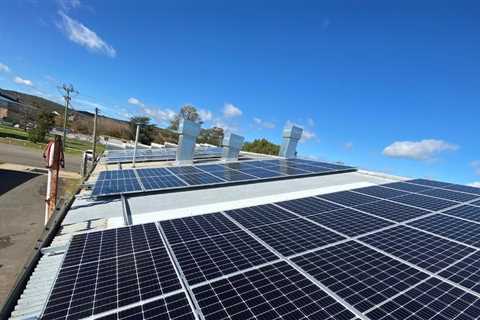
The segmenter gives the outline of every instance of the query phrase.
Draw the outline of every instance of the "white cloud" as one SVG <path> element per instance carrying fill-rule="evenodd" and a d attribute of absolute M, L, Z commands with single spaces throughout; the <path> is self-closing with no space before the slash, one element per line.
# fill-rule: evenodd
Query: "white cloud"
<path fill-rule="evenodd" d="M 103 40 L 93 31 L 78 21 L 74 20 L 64 13 L 65 12 L 60 11 L 59 14 L 62 18 L 61 22 L 59 26 L 66 34 L 70 40 L 80 45 L 85 47 L 89 50 L 96 52 L 105 54 L 110 57 L 116 57 L 116 50 L 110 45 Z"/>
<path fill-rule="evenodd" d="M 275 123 L 263 120 L 259 118 L 255 117 L 254 119 L 253 117 L 253 121 L 255 125 L 261 128 L 271 129 L 275 128 Z"/>
<path fill-rule="evenodd" d="M 130 104 L 139 106 L 144 107 L 143 101 L 142 103 L 139 99 L 132 97 L 131 97 L 126 101 Z"/>
<path fill-rule="evenodd" d="M 0 72 L 10 72 L 10 68 L 6 65 L 2 63 L 0 63 Z"/>
<path fill-rule="evenodd" d="M 430 139 L 427 139 L 419 141 L 399 141 L 395 142 L 388 146 L 383 150 L 383 154 L 388 157 L 403 158 L 418 160 L 431 160 L 435 155 L 445 151 L 454 151 L 458 149 L 458 146 L 449 143 L 442 140 Z"/>
<path fill-rule="evenodd" d="M 78 0 L 57 0 L 58 3 L 61 8 L 66 11 L 77 8 L 81 6 L 81 2 Z"/>
<path fill-rule="evenodd" d="M 301 143 L 304 143 L 311 140 L 316 139 L 316 135 L 315 133 L 304 129 L 302 135 L 301 139 L 300 140 Z"/>
<path fill-rule="evenodd" d="M 223 113 L 226 118 L 230 118 L 235 117 L 242 115 L 242 111 L 231 103 L 226 103 L 224 106 Z"/>
<path fill-rule="evenodd" d="M 474 182 L 467 185 L 469 185 L 470 186 L 480 188 L 480 182 Z"/>
<path fill-rule="evenodd" d="M 203 109 L 199 109 L 198 112 L 199 115 L 202 121 L 207 122 L 212 120 L 213 118 L 213 113 L 211 111 Z"/>
<path fill-rule="evenodd" d="M 168 125 L 170 121 L 174 119 L 174 118 L 177 113 L 171 109 L 167 108 L 163 109 L 162 108 L 150 107 L 143 107 L 141 110 L 142 112 L 151 117 L 158 123 L 162 125 Z"/>
<path fill-rule="evenodd" d="M 472 168 L 473 168 L 476 175 L 480 175 L 480 160 L 474 160 L 476 161 L 472 161 L 471 164 Z"/>
<path fill-rule="evenodd" d="M 16 76 L 13 80 L 15 83 L 28 86 L 33 86 L 33 82 L 31 80 L 20 78 L 22 77 Z"/>

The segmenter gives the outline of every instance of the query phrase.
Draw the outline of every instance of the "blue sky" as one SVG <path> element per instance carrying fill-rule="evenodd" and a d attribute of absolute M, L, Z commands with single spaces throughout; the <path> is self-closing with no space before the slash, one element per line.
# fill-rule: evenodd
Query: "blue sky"
<path fill-rule="evenodd" d="M 124 118 L 134 114 L 149 114 L 161 126 L 184 104 L 191 103 L 201 110 L 206 126 L 221 125 L 250 139 L 264 137 L 280 144 L 282 127 L 291 122 L 304 126 L 304 138 L 298 149 L 301 155 L 348 163 L 365 168 L 414 177 L 428 177 L 462 183 L 480 182 L 480 135 L 478 131 L 480 115 L 480 3 L 473 1 L 145 1 L 88 1 L 84 0 L 44 1 L 8 1 L 8 9 L 0 11 L 0 87 L 24 91 L 59 100 L 60 95 L 55 86 L 64 82 L 73 83 L 80 93 L 73 102 L 77 109 L 93 110 L 98 104 L 104 114 Z"/>

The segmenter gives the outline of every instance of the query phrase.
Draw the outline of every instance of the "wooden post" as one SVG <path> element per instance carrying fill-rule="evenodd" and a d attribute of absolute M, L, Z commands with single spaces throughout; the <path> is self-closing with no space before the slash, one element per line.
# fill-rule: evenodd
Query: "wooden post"
<path fill-rule="evenodd" d="M 55 209 L 57 200 L 58 185 L 60 165 L 60 156 L 62 152 L 62 140 L 60 135 L 55 135 L 55 139 L 52 145 L 48 151 L 47 159 L 48 161 L 47 165 L 49 172 L 48 171 L 47 192 L 46 202 L 45 221 L 45 225 L 47 224 Z"/>

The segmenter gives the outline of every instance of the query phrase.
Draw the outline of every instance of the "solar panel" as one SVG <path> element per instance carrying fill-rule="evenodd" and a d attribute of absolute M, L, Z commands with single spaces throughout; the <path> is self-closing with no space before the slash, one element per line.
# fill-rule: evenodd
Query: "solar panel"
<path fill-rule="evenodd" d="M 353 241 L 349 241 L 338 245 L 296 257 L 292 261 L 304 270 L 360 311 L 364 312 L 427 278 L 427 274 Z"/>
<path fill-rule="evenodd" d="M 165 234 L 170 244 L 174 244 L 180 242 L 185 242 L 226 233 L 240 231 L 241 229 L 223 215 L 220 213 L 209 214 L 189 217 L 178 219 L 162 221 L 160 223 Z"/>
<path fill-rule="evenodd" d="M 474 291 L 480 294 L 480 252 L 476 252 L 471 255 L 466 257 L 447 269 L 441 272 L 439 275 L 447 279 Z"/>
<path fill-rule="evenodd" d="M 437 214 L 409 223 L 410 225 L 426 231 L 430 232 L 467 244 L 478 247 L 480 247 L 480 224 L 459 219 L 441 214 Z"/>
<path fill-rule="evenodd" d="M 336 169 L 324 168 L 322 162 L 315 166 L 294 160 L 282 160 L 245 161 L 219 164 L 205 164 L 158 168 L 146 168 L 108 171 L 100 174 L 92 192 L 92 197 L 109 196 L 124 193 L 130 193 L 146 191 L 176 189 L 184 189 L 195 186 L 195 187 L 232 184 L 237 183 L 262 181 L 271 179 L 288 178 L 299 176 L 340 173 L 353 171 L 357 169 L 350 167 L 343 167 Z M 140 180 L 137 179 L 137 174 Z"/>
<path fill-rule="evenodd" d="M 226 170 L 222 171 L 217 171 L 209 173 L 225 181 L 239 181 L 252 180 L 256 179 L 256 177 L 240 172 L 232 170 Z"/>
<path fill-rule="evenodd" d="M 432 272 L 437 272 L 449 266 L 474 251 L 474 250 L 466 246 L 417 230 L 404 226 L 397 226 L 397 227 L 368 235 L 359 239 L 370 245 L 402 259 Z"/>
<path fill-rule="evenodd" d="M 362 211 L 384 218 L 398 222 L 401 222 L 422 216 L 431 212 L 423 209 L 417 208 L 396 203 L 390 201 L 382 200 L 384 201 L 373 202 L 357 206 L 355 208 Z"/>
<path fill-rule="evenodd" d="M 346 320 L 355 318 L 354 314 L 285 262 L 280 262 L 250 271 L 198 287 L 193 290 L 196 299 L 206 320 L 239 319 L 319 319 L 325 320 L 342 319 Z"/>
<path fill-rule="evenodd" d="M 330 202 L 325 201 L 321 199 L 314 197 L 307 197 L 309 198 L 304 198 L 286 201 L 275 203 L 278 205 L 291 211 L 303 216 L 307 216 L 311 215 L 339 209 L 344 208 L 340 206 Z"/>
<path fill-rule="evenodd" d="M 418 192 L 422 194 L 449 200 L 461 202 L 465 202 L 478 198 L 478 196 L 461 192 L 458 192 L 440 189 L 430 189 L 432 190 L 427 190 Z"/>
<path fill-rule="evenodd" d="M 351 237 L 366 233 L 386 227 L 393 224 L 392 222 L 350 209 L 346 209 L 338 210 L 308 217 L 308 218 L 329 228 Z"/>
<path fill-rule="evenodd" d="M 297 218 L 297 216 L 271 204 L 266 204 L 268 205 L 263 205 L 243 208 L 227 211 L 226 212 L 227 214 L 248 229 L 265 225 L 293 219 Z"/>
<path fill-rule="evenodd" d="M 480 300 L 473 295 L 442 281 L 435 278 L 430 278 L 422 283 L 376 308 L 366 315 L 373 320 L 380 320 L 427 319 L 439 319 L 443 320 L 454 319 L 471 320 L 478 319 L 480 312 Z"/>
<path fill-rule="evenodd" d="M 432 189 L 431 187 L 414 184 L 403 182 L 395 182 L 393 183 L 384 184 L 381 186 L 399 190 L 411 192 L 418 192 L 424 190 Z"/>
<path fill-rule="evenodd" d="M 452 184 L 451 184 L 446 187 L 443 188 L 447 189 L 457 191 L 465 192 L 477 195 L 480 195 L 480 188 L 476 187 L 462 185 Z"/>
<path fill-rule="evenodd" d="M 181 289 L 181 285 L 165 248 L 156 243 L 159 234 L 154 234 L 153 229 L 146 231 L 144 226 L 140 225 L 136 227 L 116 229 L 111 231 L 120 230 L 116 235 L 116 240 L 103 244 L 103 238 L 106 234 L 108 240 L 114 240 L 110 231 L 105 231 L 88 233 L 88 237 L 81 237 L 85 244 L 80 260 L 71 259 L 63 263 L 47 303 L 42 319 L 77 319 L 94 315 Z M 87 250 L 88 238 L 99 239 L 100 244 L 92 243 Z M 79 244 L 77 243 L 73 250 L 78 251 Z M 90 258 L 86 262 L 84 258 L 93 256 L 97 259 Z M 70 247 L 65 257 L 69 257 Z M 152 223 L 146 226 L 155 227 Z M 82 262 L 75 265 L 74 261 Z"/>
<path fill-rule="evenodd" d="M 270 246 L 285 256 L 288 256 L 327 245 L 339 241 L 344 240 L 345 238 L 333 232 L 301 218 L 297 219 L 289 220 L 268 225 L 264 225 L 256 228 L 251 228 L 250 231 Z"/>
<path fill-rule="evenodd" d="M 471 204 L 476 206 L 480 206 L 480 200 L 477 200 L 470 203 Z"/>
<path fill-rule="evenodd" d="M 73 236 L 63 262 L 63 267 L 74 266 L 81 263 L 86 263 L 102 259 L 112 258 L 121 254 L 129 254 L 140 251 L 163 247 L 163 244 L 155 225 L 151 223 L 147 224 L 134 226 L 87 233 Z"/>
<path fill-rule="evenodd" d="M 200 185 L 208 185 L 217 183 L 221 183 L 226 181 L 207 173 L 201 173 L 195 174 L 191 173 L 193 174 L 177 174 L 177 177 L 184 181 L 189 185 L 191 186 Z"/>
<path fill-rule="evenodd" d="M 317 197 L 324 199 L 346 206 L 354 206 L 362 204 L 376 201 L 380 201 L 380 199 L 357 193 L 349 191 L 342 191 L 328 194 L 320 195 Z"/>
<path fill-rule="evenodd" d="M 93 189 L 92 194 L 93 196 L 102 195 L 109 195 L 134 192 L 143 190 L 142 189 L 136 177 L 131 179 L 123 179 L 101 180 L 97 180 Z"/>
<path fill-rule="evenodd" d="M 428 186 L 432 187 L 436 187 L 440 188 L 445 187 L 450 185 L 450 183 L 443 182 L 425 179 L 415 179 L 411 180 L 408 180 L 409 183 L 414 183 L 420 185 Z"/>
<path fill-rule="evenodd" d="M 259 265 L 271 261 L 278 259 L 275 255 L 246 233 L 241 231 L 191 241 L 178 243 L 171 245 L 178 262 L 189 284 L 193 285 L 208 280 Z"/>
<path fill-rule="evenodd" d="M 441 213 L 473 221 L 478 222 L 480 222 L 480 207 L 473 206 L 469 205 L 461 205 L 463 206 L 456 207 L 443 212 Z"/>
<path fill-rule="evenodd" d="M 355 189 L 353 191 L 372 196 L 379 198 L 386 199 L 393 198 L 399 196 L 409 194 L 406 192 L 394 189 L 387 188 L 379 186 L 369 186 L 371 187 L 367 187 Z"/>
<path fill-rule="evenodd" d="M 449 207 L 457 205 L 458 203 L 447 200 L 432 197 L 416 194 L 410 194 L 408 195 L 394 198 L 393 201 L 425 209 L 433 211 L 443 210 Z"/>
<path fill-rule="evenodd" d="M 179 293 L 150 302 L 102 317 L 96 319 L 109 320 L 136 319 L 148 320 L 149 319 L 182 320 L 194 320 L 195 317 L 184 293 Z"/>

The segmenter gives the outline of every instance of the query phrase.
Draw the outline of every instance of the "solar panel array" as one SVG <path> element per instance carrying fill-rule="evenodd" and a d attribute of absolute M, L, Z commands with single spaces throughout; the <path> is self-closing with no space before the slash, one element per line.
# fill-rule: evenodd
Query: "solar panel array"
<path fill-rule="evenodd" d="M 164 148 L 160 149 L 136 149 L 135 160 L 136 162 L 157 161 L 170 161 L 176 159 L 176 148 Z M 110 150 L 102 160 L 107 163 L 126 163 L 134 161 L 133 160 L 134 149 L 128 149 L 126 150 Z M 224 148 L 217 147 L 209 147 L 205 148 L 196 148 L 194 155 L 194 159 L 219 158 L 222 154 Z"/>
<path fill-rule="evenodd" d="M 159 191 L 185 189 L 189 188 L 252 182 L 274 179 L 280 179 L 305 176 L 339 173 L 355 171 L 353 167 L 300 159 L 276 159 L 274 160 L 263 160 L 245 161 L 221 164 L 205 164 L 186 166 L 154 168 L 128 169 L 124 170 L 104 171 L 100 173 L 92 191 L 92 196 L 96 197 L 150 191 Z"/>
<path fill-rule="evenodd" d="M 478 319 L 480 315 L 480 208 L 480 193 L 463 191 L 456 185 L 427 180 L 413 180 L 233 210 L 77 235 L 72 239 L 42 317 L 46 319 L 77 319 L 91 317 L 105 319 L 404 319 Z M 180 169 L 175 174 L 189 174 Z M 158 176 L 166 173 L 159 169 Z"/>

